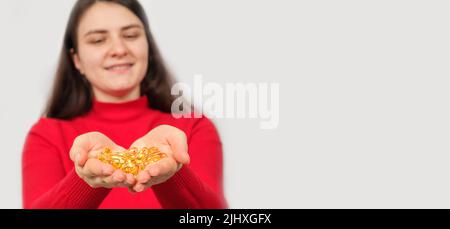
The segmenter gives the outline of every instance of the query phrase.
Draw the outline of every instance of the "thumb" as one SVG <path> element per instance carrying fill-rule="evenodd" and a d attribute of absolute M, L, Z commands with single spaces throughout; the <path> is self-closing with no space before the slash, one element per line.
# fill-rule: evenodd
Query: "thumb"
<path fill-rule="evenodd" d="M 86 133 L 81 135 L 80 135 L 75 138 L 70 151 L 70 156 L 71 160 L 75 162 L 76 164 L 83 167 L 88 158 L 88 154 L 91 149 L 96 145 L 92 142 L 91 135 L 96 134 L 94 133 Z"/>
<path fill-rule="evenodd" d="M 86 162 L 88 158 L 88 152 L 85 148 L 77 146 L 73 146 L 70 152 L 72 162 L 73 160 L 77 165 L 83 167 Z"/>
<path fill-rule="evenodd" d="M 190 158 L 188 152 L 187 138 L 184 132 L 178 129 L 175 129 L 177 130 L 170 132 L 172 133 L 168 135 L 167 140 L 171 148 L 174 153 L 174 156 L 175 160 L 182 164 L 189 164 L 190 160 Z"/>

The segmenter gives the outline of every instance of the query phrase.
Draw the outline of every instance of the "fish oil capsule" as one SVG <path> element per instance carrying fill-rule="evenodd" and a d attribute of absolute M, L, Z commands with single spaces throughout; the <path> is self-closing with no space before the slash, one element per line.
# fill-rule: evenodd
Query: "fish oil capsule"
<path fill-rule="evenodd" d="M 119 169 L 127 173 L 132 174 L 136 176 L 140 171 L 144 170 L 146 166 L 150 164 L 155 163 L 163 158 L 167 157 L 167 155 L 159 150 L 158 148 L 154 147 L 149 148 L 145 147 L 138 149 L 137 147 L 133 147 L 128 150 L 121 152 L 112 152 L 112 149 L 106 148 L 99 154 L 97 158 L 104 163 L 111 164 L 115 169 Z"/>

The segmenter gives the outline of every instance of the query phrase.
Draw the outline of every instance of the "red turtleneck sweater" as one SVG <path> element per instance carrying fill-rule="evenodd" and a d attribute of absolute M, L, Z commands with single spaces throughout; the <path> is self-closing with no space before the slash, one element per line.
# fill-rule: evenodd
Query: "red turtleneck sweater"
<path fill-rule="evenodd" d="M 221 142 L 213 124 L 205 117 L 199 119 L 189 118 L 174 119 L 172 115 L 148 108 L 148 102 L 147 97 L 143 96 L 136 100 L 117 104 L 94 101 L 92 110 L 86 115 L 70 120 L 62 120 L 46 118 L 42 118 L 32 127 L 27 136 L 23 151 L 22 165 L 23 181 L 23 202 L 24 208 L 171 208 L 226 208 L 222 185 L 222 153 Z M 142 136 L 155 127 L 163 124 L 168 124 L 183 130 L 188 138 L 188 150 L 191 160 L 190 164 L 184 167 L 171 178 L 165 182 L 154 186 L 141 193 L 132 194 L 125 188 L 92 188 L 79 177 L 74 170 L 74 165 L 69 156 L 69 151 L 75 138 L 79 135 L 87 132 L 98 131 L 106 135 L 119 145 L 128 148 L 132 142 Z"/>

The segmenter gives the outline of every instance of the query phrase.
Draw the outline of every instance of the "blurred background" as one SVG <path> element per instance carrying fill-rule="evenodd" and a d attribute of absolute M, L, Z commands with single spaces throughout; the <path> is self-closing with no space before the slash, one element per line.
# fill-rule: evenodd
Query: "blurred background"
<path fill-rule="evenodd" d="M 279 83 L 279 122 L 276 129 L 260 130 L 260 118 L 221 118 L 213 119 L 219 130 L 224 146 L 225 193 L 231 208 L 450 208 L 450 185 L 448 181 L 450 152 L 450 111 L 449 106 L 450 62 L 450 2 L 433 0 L 389 0 L 367 1 L 348 0 L 336 1 L 326 0 L 308 1 L 286 0 L 239 0 L 218 1 L 196 0 L 141 0 L 149 16 L 152 32 L 165 59 L 179 82 L 192 83 L 194 74 L 202 74 L 204 83 Z M 0 2 L 0 68 L 0 134 L 1 154 L 0 177 L 1 182 L 0 208 L 21 208 L 21 157 L 23 144 L 28 130 L 39 118 L 49 93 L 66 23 L 74 0 L 15 0 Z"/>

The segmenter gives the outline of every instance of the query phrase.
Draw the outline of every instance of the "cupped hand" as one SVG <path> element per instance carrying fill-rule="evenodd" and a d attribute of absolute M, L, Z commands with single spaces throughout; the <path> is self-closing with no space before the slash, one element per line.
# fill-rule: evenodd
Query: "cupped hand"
<path fill-rule="evenodd" d="M 99 132 L 89 132 L 76 137 L 70 151 L 70 159 L 74 162 L 75 170 L 79 177 L 83 179 L 89 185 L 94 188 L 102 187 L 106 188 L 119 187 L 132 187 L 136 182 L 135 178 L 131 174 L 127 174 L 120 170 L 115 170 L 111 165 L 103 163 L 96 157 L 107 147 L 114 151 L 124 151 L 123 147 L 116 145 L 113 141 L 103 134 Z"/>
<path fill-rule="evenodd" d="M 188 152 L 187 139 L 185 133 L 179 129 L 168 125 L 160 125 L 153 129 L 144 136 L 134 142 L 130 147 L 157 147 L 162 152 L 167 154 L 167 156 L 156 163 L 148 165 L 145 169 L 139 172 L 136 177 L 136 184 L 129 191 L 141 192 L 153 185 L 163 183 L 173 176 L 182 166 L 189 163 L 190 159 Z"/>

